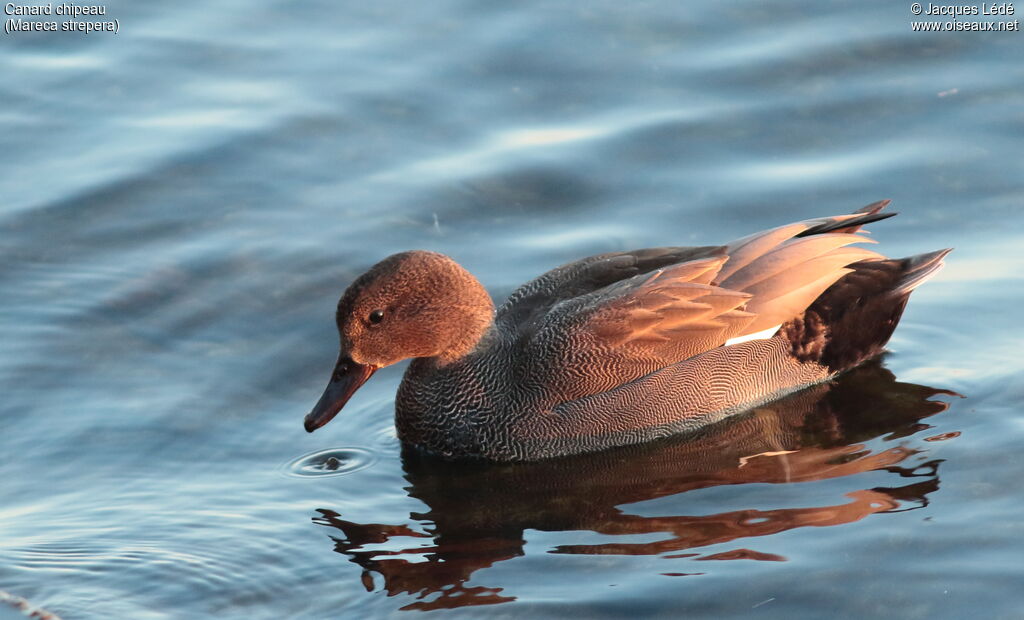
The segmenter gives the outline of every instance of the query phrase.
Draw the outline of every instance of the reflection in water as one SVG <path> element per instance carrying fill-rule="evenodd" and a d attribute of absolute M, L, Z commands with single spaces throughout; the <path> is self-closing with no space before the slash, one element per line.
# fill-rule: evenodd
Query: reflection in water
<path fill-rule="evenodd" d="M 895 381 L 894 376 L 876 361 L 850 372 L 834 383 L 821 385 L 688 436 L 592 454 L 526 464 L 452 463 L 409 452 L 403 455 L 410 495 L 425 503 L 430 511 L 411 514 L 412 524 L 353 523 L 332 509 L 320 509 L 315 522 L 338 530 L 330 535 L 337 550 L 364 569 L 363 582 L 368 590 L 374 590 L 373 572 L 382 576 L 387 594 L 410 593 L 421 599 L 404 609 L 435 609 L 513 601 L 499 589 L 464 585 L 475 571 L 524 554 L 524 531 L 587 531 L 617 537 L 614 543 L 556 546 L 550 554 L 662 554 L 667 558 L 691 557 L 698 560 L 744 559 L 786 561 L 785 557 L 742 548 L 702 556 L 699 548 L 809 526 L 822 527 L 855 522 L 875 513 L 911 510 L 928 504 L 927 495 L 938 488 L 938 460 L 924 461 L 925 444 L 912 440 L 884 449 L 871 449 L 863 443 L 880 436 L 895 441 L 931 427 L 919 421 L 946 409 L 947 403 L 929 399 L 949 391 Z M 804 482 L 849 476 L 869 471 L 893 473 L 892 486 L 856 490 L 826 505 L 768 510 L 734 510 L 711 515 L 645 516 L 629 513 L 628 504 L 719 485 Z M 639 534 L 658 535 L 654 542 L 618 543 L 618 536 Z M 919 454 L 912 467 L 907 460 Z M 390 542 L 390 550 L 378 546 Z"/>

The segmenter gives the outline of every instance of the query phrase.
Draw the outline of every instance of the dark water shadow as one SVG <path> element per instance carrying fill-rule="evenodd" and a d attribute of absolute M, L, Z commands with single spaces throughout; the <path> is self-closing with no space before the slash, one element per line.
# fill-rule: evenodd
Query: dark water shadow
<path fill-rule="evenodd" d="M 823 527 L 852 523 L 876 513 L 910 510 L 928 505 L 928 495 L 939 488 L 938 460 L 908 459 L 925 451 L 920 439 L 903 439 L 931 427 L 920 420 L 945 410 L 949 403 L 933 400 L 937 394 L 956 395 L 946 390 L 895 381 L 894 375 L 876 361 L 851 371 L 833 383 L 818 386 L 693 434 L 637 446 L 535 463 L 508 465 L 443 461 L 407 450 L 403 455 L 409 495 L 428 505 L 427 512 L 410 514 L 410 524 L 358 523 L 346 520 L 339 511 L 323 508 L 313 522 L 329 527 L 334 549 L 363 568 L 363 582 L 369 592 L 375 588 L 373 572 L 382 577 L 384 590 L 390 595 L 409 593 L 419 600 L 402 608 L 424 610 L 514 601 L 499 588 L 465 585 L 475 571 L 524 554 L 524 531 L 588 531 L 611 536 L 658 534 L 655 542 L 565 545 L 552 548 L 549 553 L 652 555 L 710 560 L 749 559 L 783 561 L 787 558 L 743 548 L 702 556 L 701 547 L 769 535 L 806 526 Z M 870 471 L 891 473 L 891 486 L 859 489 L 830 504 L 771 510 L 745 509 L 708 515 L 648 516 L 629 514 L 628 504 L 721 485 L 804 482 L 849 476 Z M 872 450 L 863 443 L 880 436 L 895 443 Z M 370 548 L 388 543 L 388 549 Z"/>

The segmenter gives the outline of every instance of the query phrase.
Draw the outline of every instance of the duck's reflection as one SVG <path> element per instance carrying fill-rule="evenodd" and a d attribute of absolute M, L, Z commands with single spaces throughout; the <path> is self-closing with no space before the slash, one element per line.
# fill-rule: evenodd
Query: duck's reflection
<path fill-rule="evenodd" d="M 557 546 L 551 553 L 582 554 L 660 554 L 704 560 L 753 559 L 782 561 L 783 557 L 742 548 L 702 555 L 702 547 L 810 526 L 821 527 L 855 522 L 875 513 L 913 509 L 927 504 L 927 495 L 938 488 L 938 460 L 927 460 L 925 444 L 916 438 L 869 449 L 863 442 L 879 437 L 895 441 L 931 427 L 920 421 L 946 409 L 948 404 L 932 398 L 950 391 L 898 382 L 877 361 L 854 370 L 832 384 L 821 385 L 691 435 L 640 446 L 529 464 L 503 465 L 446 462 L 409 452 L 402 455 L 411 495 L 428 505 L 429 511 L 410 515 L 415 525 L 360 524 L 345 520 L 338 512 L 322 508 L 316 522 L 338 530 L 332 536 L 336 550 L 364 568 L 364 585 L 373 590 L 374 572 L 383 577 L 383 588 L 390 594 L 405 592 L 419 596 L 409 609 L 432 609 L 513 601 L 498 588 L 465 586 L 474 571 L 523 554 L 524 531 L 587 531 L 617 537 L 608 543 Z M 711 515 L 645 516 L 630 513 L 629 504 L 720 485 L 803 482 L 848 476 L 870 471 L 892 473 L 892 486 L 868 488 L 846 493 L 828 505 L 768 510 L 734 510 Z M 620 542 L 623 535 L 656 534 L 654 542 Z M 369 548 L 389 542 L 388 550 Z"/>

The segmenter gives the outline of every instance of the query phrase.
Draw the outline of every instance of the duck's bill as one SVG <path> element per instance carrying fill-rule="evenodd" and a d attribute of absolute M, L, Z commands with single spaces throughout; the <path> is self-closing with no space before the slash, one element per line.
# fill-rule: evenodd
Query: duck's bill
<path fill-rule="evenodd" d="M 304 420 L 305 429 L 310 433 L 328 423 L 343 407 L 359 387 L 376 371 L 376 367 L 355 363 L 348 357 L 339 359 L 331 379 L 321 398 Z"/>

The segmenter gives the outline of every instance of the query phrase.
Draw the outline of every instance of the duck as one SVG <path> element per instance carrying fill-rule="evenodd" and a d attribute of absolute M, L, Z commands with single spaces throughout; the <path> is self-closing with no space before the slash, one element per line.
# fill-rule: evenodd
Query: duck
<path fill-rule="evenodd" d="M 324 393 L 303 422 L 309 433 L 329 423 L 376 370 L 411 358 L 395 398 L 395 429 L 406 447 L 447 458 L 495 461 L 532 461 L 608 449 L 693 431 L 831 379 L 879 355 L 899 322 L 911 292 L 941 269 L 951 248 L 894 260 L 863 246 L 875 243 L 861 227 L 893 216 L 884 199 L 847 214 L 804 220 L 763 231 L 720 245 L 651 248 L 598 254 L 559 266 L 520 286 L 497 308 L 483 285 L 451 257 L 418 249 L 387 256 L 353 281 L 340 297 L 335 316 L 341 344 L 338 358 Z"/>

